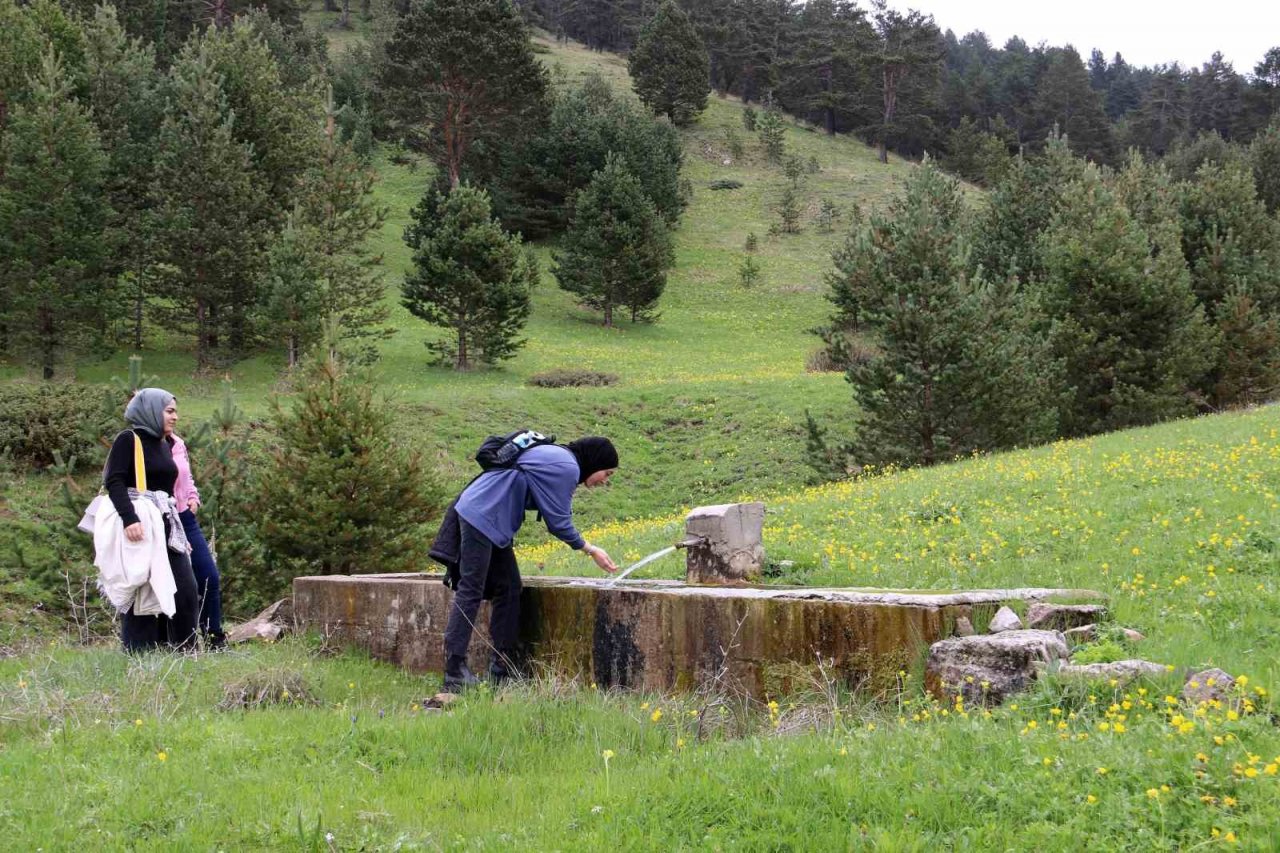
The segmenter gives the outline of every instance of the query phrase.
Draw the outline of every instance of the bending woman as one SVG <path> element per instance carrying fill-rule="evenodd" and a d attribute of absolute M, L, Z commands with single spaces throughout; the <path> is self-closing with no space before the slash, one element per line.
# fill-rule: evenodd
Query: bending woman
<path fill-rule="evenodd" d="M 125 418 L 131 428 L 121 432 L 114 440 L 104 472 L 104 484 L 111 501 L 123 524 L 125 537 L 132 542 L 142 542 L 145 537 L 145 530 L 134 509 L 131 494 L 137 481 L 134 460 L 134 434 L 139 438 L 142 448 L 148 497 L 172 511 L 163 511 L 167 553 L 176 586 L 174 616 L 137 615 L 130 610 L 122 614 L 122 641 L 126 651 L 146 651 L 163 643 L 179 649 L 194 647 L 199 606 L 197 586 L 172 497 L 178 473 L 172 452 L 172 433 L 178 419 L 176 398 L 165 390 L 148 388 L 138 391 L 125 409 Z"/>
<path fill-rule="evenodd" d="M 445 633 L 445 689 L 459 691 L 479 682 L 465 663 L 477 613 L 483 598 L 492 598 L 490 633 L 493 650 L 490 675 L 498 683 L 514 676 L 521 582 L 512 546 L 527 510 L 538 510 L 549 531 L 571 548 L 589 557 L 606 574 L 617 570 L 606 550 L 585 541 L 572 520 L 572 498 L 578 486 L 593 488 L 606 485 L 619 464 L 618 452 L 606 437 L 586 437 L 565 446 L 549 444 L 534 447 L 521 454 L 515 467 L 488 471 L 475 479 L 461 494 L 455 505 L 459 523 L 457 560 L 460 574 Z"/>

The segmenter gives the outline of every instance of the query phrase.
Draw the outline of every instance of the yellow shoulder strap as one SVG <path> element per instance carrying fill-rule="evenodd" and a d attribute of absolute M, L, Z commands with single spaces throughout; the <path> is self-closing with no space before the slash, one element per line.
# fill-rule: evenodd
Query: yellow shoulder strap
<path fill-rule="evenodd" d="M 134 445 L 134 461 L 136 481 L 136 487 L 139 492 L 147 491 L 147 486 L 145 470 L 145 463 L 142 444 L 140 439 L 136 432 L 133 433 Z"/>

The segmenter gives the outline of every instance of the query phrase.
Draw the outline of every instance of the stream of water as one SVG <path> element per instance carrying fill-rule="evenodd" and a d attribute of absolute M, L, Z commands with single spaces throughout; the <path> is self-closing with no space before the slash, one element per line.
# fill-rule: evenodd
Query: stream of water
<path fill-rule="evenodd" d="M 651 554 L 638 561 L 608 581 L 605 585 L 612 586 L 623 579 L 632 572 L 650 563 L 675 551 L 677 546 L 672 545 Z"/>

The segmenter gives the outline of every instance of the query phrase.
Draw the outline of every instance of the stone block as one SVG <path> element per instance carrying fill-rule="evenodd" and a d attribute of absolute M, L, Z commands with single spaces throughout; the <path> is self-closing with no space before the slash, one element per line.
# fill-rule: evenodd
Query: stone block
<path fill-rule="evenodd" d="M 764 566 L 765 554 L 762 539 L 764 516 L 764 503 L 755 502 L 698 507 L 692 510 L 686 519 L 687 550 L 686 579 L 688 583 L 727 584 L 750 582 L 758 579 Z"/>
<path fill-rule="evenodd" d="M 1198 705 L 1215 701 L 1230 703 L 1235 697 L 1235 677 L 1218 668 L 1211 668 L 1187 675 L 1182 692 L 1182 699 L 1194 705 Z"/>
<path fill-rule="evenodd" d="M 1008 696 L 1026 689 L 1037 677 L 1037 663 L 1051 663 L 1069 658 L 1065 637 L 1058 631 L 1026 630 L 1011 630 L 994 634 L 952 638 L 936 642 L 930 647 L 926 664 L 926 688 L 943 702 L 958 694 L 971 703 L 998 704 Z"/>
<path fill-rule="evenodd" d="M 1055 671 L 1059 678 L 1104 681 L 1116 680 L 1122 683 L 1127 683 L 1139 678 L 1157 678 L 1165 676 L 1167 671 L 1164 665 L 1143 660 L 1133 659 L 1112 662 L 1077 665 L 1064 664 Z"/>
<path fill-rule="evenodd" d="M 1006 606 L 1002 606 L 991 620 L 988 626 L 989 632 L 996 633 L 1020 630 L 1024 627 L 1017 613 L 1012 609 Z"/>
<path fill-rule="evenodd" d="M 1034 629 L 1057 630 L 1064 631 L 1068 629 L 1103 622 L 1109 618 L 1105 606 L 1091 604 L 1069 605 L 1038 602 L 1030 605 L 1027 614 L 1027 626 Z"/>

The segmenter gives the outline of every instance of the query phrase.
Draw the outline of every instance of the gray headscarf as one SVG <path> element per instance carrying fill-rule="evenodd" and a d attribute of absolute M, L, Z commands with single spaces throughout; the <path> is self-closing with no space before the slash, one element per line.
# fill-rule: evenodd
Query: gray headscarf
<path fill-rule="evenodd" d="M 164 390 L 156 388 L 146 388 L 138 391 L 129 403 L 124 413 L 125 418 L 133 428 L 142 430 L 158 438 L 164 438 L 164 411 L 171 401 L 176 401 L 175 396 Z"/>

